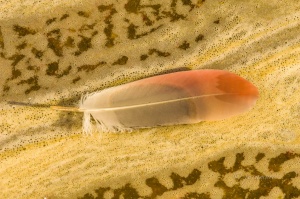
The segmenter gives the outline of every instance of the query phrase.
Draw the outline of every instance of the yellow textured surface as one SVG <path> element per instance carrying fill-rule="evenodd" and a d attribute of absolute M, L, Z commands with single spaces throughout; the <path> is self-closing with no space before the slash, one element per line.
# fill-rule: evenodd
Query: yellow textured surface
<path fill-rule="evenodd" d="M 280 1 L 198 0 L 141 1 L 137 0 L 103 1 L 26 1 L 0 1 L 0 151 L 0 198 L 183 198 L 300 198 L 300 130 L 299 126 L 300 112 L 300 2 L 295 0 Z M 140 130 L 129 133 L 96 133 L 85 135 L 81 133 L 81 113 L 63 113 L 42 107 L 14 106 L 6 103 L 10 101 L 51 105 L 76 105 L 82 94 L 121 84 L 152 75 L 185 69 L 205 68 L 229 70 L 245 78 L 257 86 L 260 92 L 260 99 L 252 110 L 240 116 L 217 122 L 204 122 L 193 125 L 184 125 Z"/>

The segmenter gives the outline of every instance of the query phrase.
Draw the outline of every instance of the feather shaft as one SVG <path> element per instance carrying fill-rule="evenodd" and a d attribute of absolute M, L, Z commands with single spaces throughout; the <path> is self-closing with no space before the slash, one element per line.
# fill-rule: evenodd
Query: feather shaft
<path fill-rule="evenodd" d="M 76 112 L 83 112 L 86 110 L 82 110 L 77 107 L 71 107 L 57 106 L 50 106 L 51 109 L 61 111 Z"/>
<path fill-rule="evenodd" d="M 170 103 L 183 101 L 188 100 L 196 99 L 200 98 L 217 96 L 228 95 L 235 95 L 238 93 L 227 93 L 225 94 L 212 94 L 199 96 L 189 97 L 171 100 L 168 100 L 159 102 L 155 102 L 151 103 L 143 104 L 128 106 L 123 106 L 108 108 L 101 108 L 89 109 L 85 109 L 73 107 L 58 107 L 54 106 L 50 108 L 52 108 L 58 110 L 66 111 L 70 111 L 85 112 L 85 111 L 90 112 L 95 112 L 108 111 L 125 110 L 123 109 L 139 108 L 149 106 L 160 105 Z M 74 109 L 76 110 L 73 110 Z"/>

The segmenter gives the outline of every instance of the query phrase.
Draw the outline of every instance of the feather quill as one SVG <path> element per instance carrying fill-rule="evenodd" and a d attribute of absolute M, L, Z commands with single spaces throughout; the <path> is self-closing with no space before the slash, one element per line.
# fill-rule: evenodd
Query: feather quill
<path fill-rule="evenodd" d="M 136 128 L 145 128 L 169 125 L 197 123 L 201 121 L 207 121 L 220 120 L 243 113 L 251 109 L 258 98 L 258 91 L 256 87 L 245 79 L 227 71 L 217 70 L 196 70 L 190 71 L 178 72 L 151 77 L 126 84 L 106 89 L 83 96 L 80 102 L 79 108 L 55 107 L 51 108 L 63 110 L 78 111 L 84 112 L 83 125 L 83 131 L 87 133 L 92 132 L 91 117 L 93 117 L 96 122 L 98 129 L 104 132 L 108 132 L 129 131 Z"/>

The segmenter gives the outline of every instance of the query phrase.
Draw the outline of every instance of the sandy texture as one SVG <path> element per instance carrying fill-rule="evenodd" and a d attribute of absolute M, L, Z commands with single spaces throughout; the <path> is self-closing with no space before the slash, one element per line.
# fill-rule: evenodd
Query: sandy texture
<path fill-rule="evenodd" d="M 107 1 L 44 1 L 0 1 L 0 108 L 0 198 L 176 198 L 300 198 L 300 136 L 299 124 L 300 114 L 300 35 L 300 2 L 295 0 L 281 1 L 202 0 L 146 1 L 133 0 Z M 9 101 L 49 105 L 76 105 L 82 94 L 125 83 L 152 75 L 181 70 L 204 68 L 230 70 L 256 85 L 260 92 L 260 97 L 255 107 L 246 114 L 219 122 L 204 122 L 197 124 L 155 128 L 125 133 L 96 133 L 85 135 L 81 133 L 82 114 L 78 113 L 63 113 L 43 107 L 15 106 L 8 104 Z"/>

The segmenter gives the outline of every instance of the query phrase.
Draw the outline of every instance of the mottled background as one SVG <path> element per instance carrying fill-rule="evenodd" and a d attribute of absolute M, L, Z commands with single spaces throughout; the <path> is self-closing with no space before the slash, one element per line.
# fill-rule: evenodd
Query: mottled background
<path fill-rule="evenodd" d="M 300 1 L 260 0 L 255 1 L 237 0 L 144 0 L 124 0 L 114 1 L 78 0 L 74 1 L 0 0 L 0 194 L 1 198 L 46 198 L 50 199 L 71 198 L 99 199 L 104 198 L 185 198 L 300 198 L 300 132 L 299 128 L 300 110 Z M 91 135 L 83 135 L 81 129 L 82 114 L 61 112 L 48 109 L 48 105 L 69 105 L 76 106 L 82 94 L 118 85 L 153 75 L 178 71 L 197 69 L 219 69 L 231 71 L 245 78 L 257 86 L 261 94 L 256 106 L 248 113 L 219 122 L 202 122 L 198 124 L 163 127 L 134 131 L 130 133 L 103 133 L 95 132 Z M 10 101 L 41 105 L 35 107 L 11 105 Z"/>

